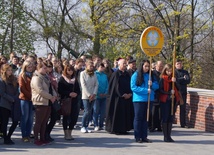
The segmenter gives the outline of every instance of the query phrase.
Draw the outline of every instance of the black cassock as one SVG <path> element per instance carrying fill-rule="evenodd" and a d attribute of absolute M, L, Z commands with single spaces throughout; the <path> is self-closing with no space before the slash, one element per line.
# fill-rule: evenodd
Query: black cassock
<path fill-rule="evenodd" d="M 109 91 L 108 93 L 109 97 L 107 98 L 106 117 L 106 130 L 110 133 L 125 133 L 133 128 L 134 112 L 132 100 L 132 97 L 128 99 L 125 99 L 121 96 L 126 93 L 127 94 L 132 93 L 130 86 L 130 82 L 131 78 L 127 71 L 123 72 L 119 70 L 116 70 L 112 75 L 109 82 Z"/>

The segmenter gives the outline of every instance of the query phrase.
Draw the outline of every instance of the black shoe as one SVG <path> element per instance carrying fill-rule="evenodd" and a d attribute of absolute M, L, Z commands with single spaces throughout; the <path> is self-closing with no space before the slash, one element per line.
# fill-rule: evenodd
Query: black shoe
<path fill-rule="evenodd" d="M 158 132 L 162 132 L 162 129 L 160 128 L 157 129 Z"/>
<path fill-rule="evenodd" d="M 15 143 L 10 139 L 8 139 L 4 141 L 4 144 L 9 145 L 14 145 Z"/>
<path fill-rule="evenodd" d="M 142 143 L 142 139 L 138 138 L 135 139 L 137 143 Z"/>
<path fill-rule="evenodd" d="M 53 138 L 49 137 L 45 139 L 47 140 L 45 141 L 53 142 L 55 140 Z"/>
<path fill-rule="evenodd" d="M 181 125 L 181 128 L 188 128 L 186 129 L 191 128 L 189 126 L 185 125 Z"/>
<path fill-rule="evenodd" d="M 129 135 L 129 132 L 122 132 L 123 135 Z"/>
<path fill-rule="evenodd" d="M 152 143 L 152 141 L 146 138 L 142 140 L 142 142 L 151 143 Z"/>
<path fill-rule="evenodd" d="M 30 138 L 33 139 L 34 139 L 34 134 L 30 134 Z"/>
<path fill-rule="evenodd" d="M 126 132 L 115 132 L 116 135 L 128 135 L 130 133 Z"/>
<path fill-rule="evenodd" d="M 164 142 L 169 142 L 169 139 L 166 137 L 164 137 Z"/>
<path fill-rule="evenodd" d="M 53 137 L 52 139 L 49 133 L 46 133 L 45 136 L 45 140 L 51 142 L 55 141 L 54 140 Z"/>
<path fill-rule="evenodd" d="M 155 129 L 153 128 L 148 130 L 150 131 L 148 132 L 155 132 Z"/>
<path fill-rule="evenodd" d="M 168 139 L 168 142 L 175 142 L 170 136 Z"/>

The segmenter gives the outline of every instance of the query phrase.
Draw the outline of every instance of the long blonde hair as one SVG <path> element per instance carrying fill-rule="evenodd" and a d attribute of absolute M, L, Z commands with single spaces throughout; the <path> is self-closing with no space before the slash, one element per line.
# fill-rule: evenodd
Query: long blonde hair
<path fill-rule="evenodd" d="M 22 69 L 20 73 L 20 76 L 24 79 L 25 83 L 27 80 L 26 73 L 26 69 L 27 67 L 32 65 L 33 67 L 33 63 L 29 61 L 24 61 L 23 66 L 22 64 Z"/>
<path fill-rule="evenodd" d="M 8 64 L 4 64 L 3 66 L 2 64 L 1 71 L 1 78 L 4 82 L 8 84 L 8 83 L 12 83 L 15 88 L 17 85 L 17 78 L 13 75 L 15 74 L 12 74 L 8 77 L 6 74 L 7 70 L 11 68 L 12 70 L 12 67 Z"/>
<path fill-rule="evenodd" d="M 161 79 L 163 75 L 167 75 L 166 71 L 170 69 L 172 69 L 173 66 L 170 64 L 165 64 L 165 65 L 161 73 L 160 77 Z"/>

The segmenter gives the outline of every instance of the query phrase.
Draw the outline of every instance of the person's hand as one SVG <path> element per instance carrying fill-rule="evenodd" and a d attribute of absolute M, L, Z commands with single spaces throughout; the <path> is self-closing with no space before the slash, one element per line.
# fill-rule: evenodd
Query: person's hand
<path fill-rule="evenodd" d="M 69 95 L 70 97 L 75 98 L 77 95 L 77 93 L 73 92 L 72 91 Z"/>
<path fill-rule="evenodd" d="M 131 98 L 132 94 L 130 94 L 132 93 L 128 94 L 128 99 Z"/>
<path fill-rule="evenodd" d="M 91 101 L 95 100 L 96 95 L 94 94 L 93 94 L 89 96 L 89 102 L 93 102 Z"/>
<path fill-rule="evenodd" d="M 152 86 L 152 81 L 150 79 L 148 82 L 149 87 L 150 86 Z"/>
<path fill-rule="evenodd" d="M 176 82 L 176 78 L 174 77 L 172 77 L 172 82 Z"/>
<path fill-rule="evenodd" d="M 171 94 L 175 94 L 175 91 L 173 90 L 171 90 Z"/>
<path fill-rule="evenodd" d="M 57 97 L 55 96 L 54 96 L 50 99 L 52 103 L 54 103 Z"/>
<path fill-rule="evenodd" d="M 127 95 L 126 93 L 121 96 L 125 98 L 123 99 L 128 99 L 129 98 L 128 93 Z"/>
<path fill-rule="evenodd" d="M 122 95 L 122 97 L 126 98 L 127 96 L 126 92 L 125 94 Z"/>

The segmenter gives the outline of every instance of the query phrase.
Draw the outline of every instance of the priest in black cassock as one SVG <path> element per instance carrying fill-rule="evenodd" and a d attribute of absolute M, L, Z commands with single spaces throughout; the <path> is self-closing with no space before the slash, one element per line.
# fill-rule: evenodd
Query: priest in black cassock
<path fill-rule="evenodd" d="M 129 130 L 133 129 L 134 109 L 133 110 L 132 96 L 132 92 L 130 86 L 130 80 L 131 78 L 129 74 L 126 70 L 126 66 L 127 64 L 125 59 L 120 59 L 118 63 L 118 70 L 113 73 L 110 79 L 109 84 L 109 96 L 107 100 L 106 117 L 106 131 L 110 133 L 117 134 L 127 134 Z"/>

